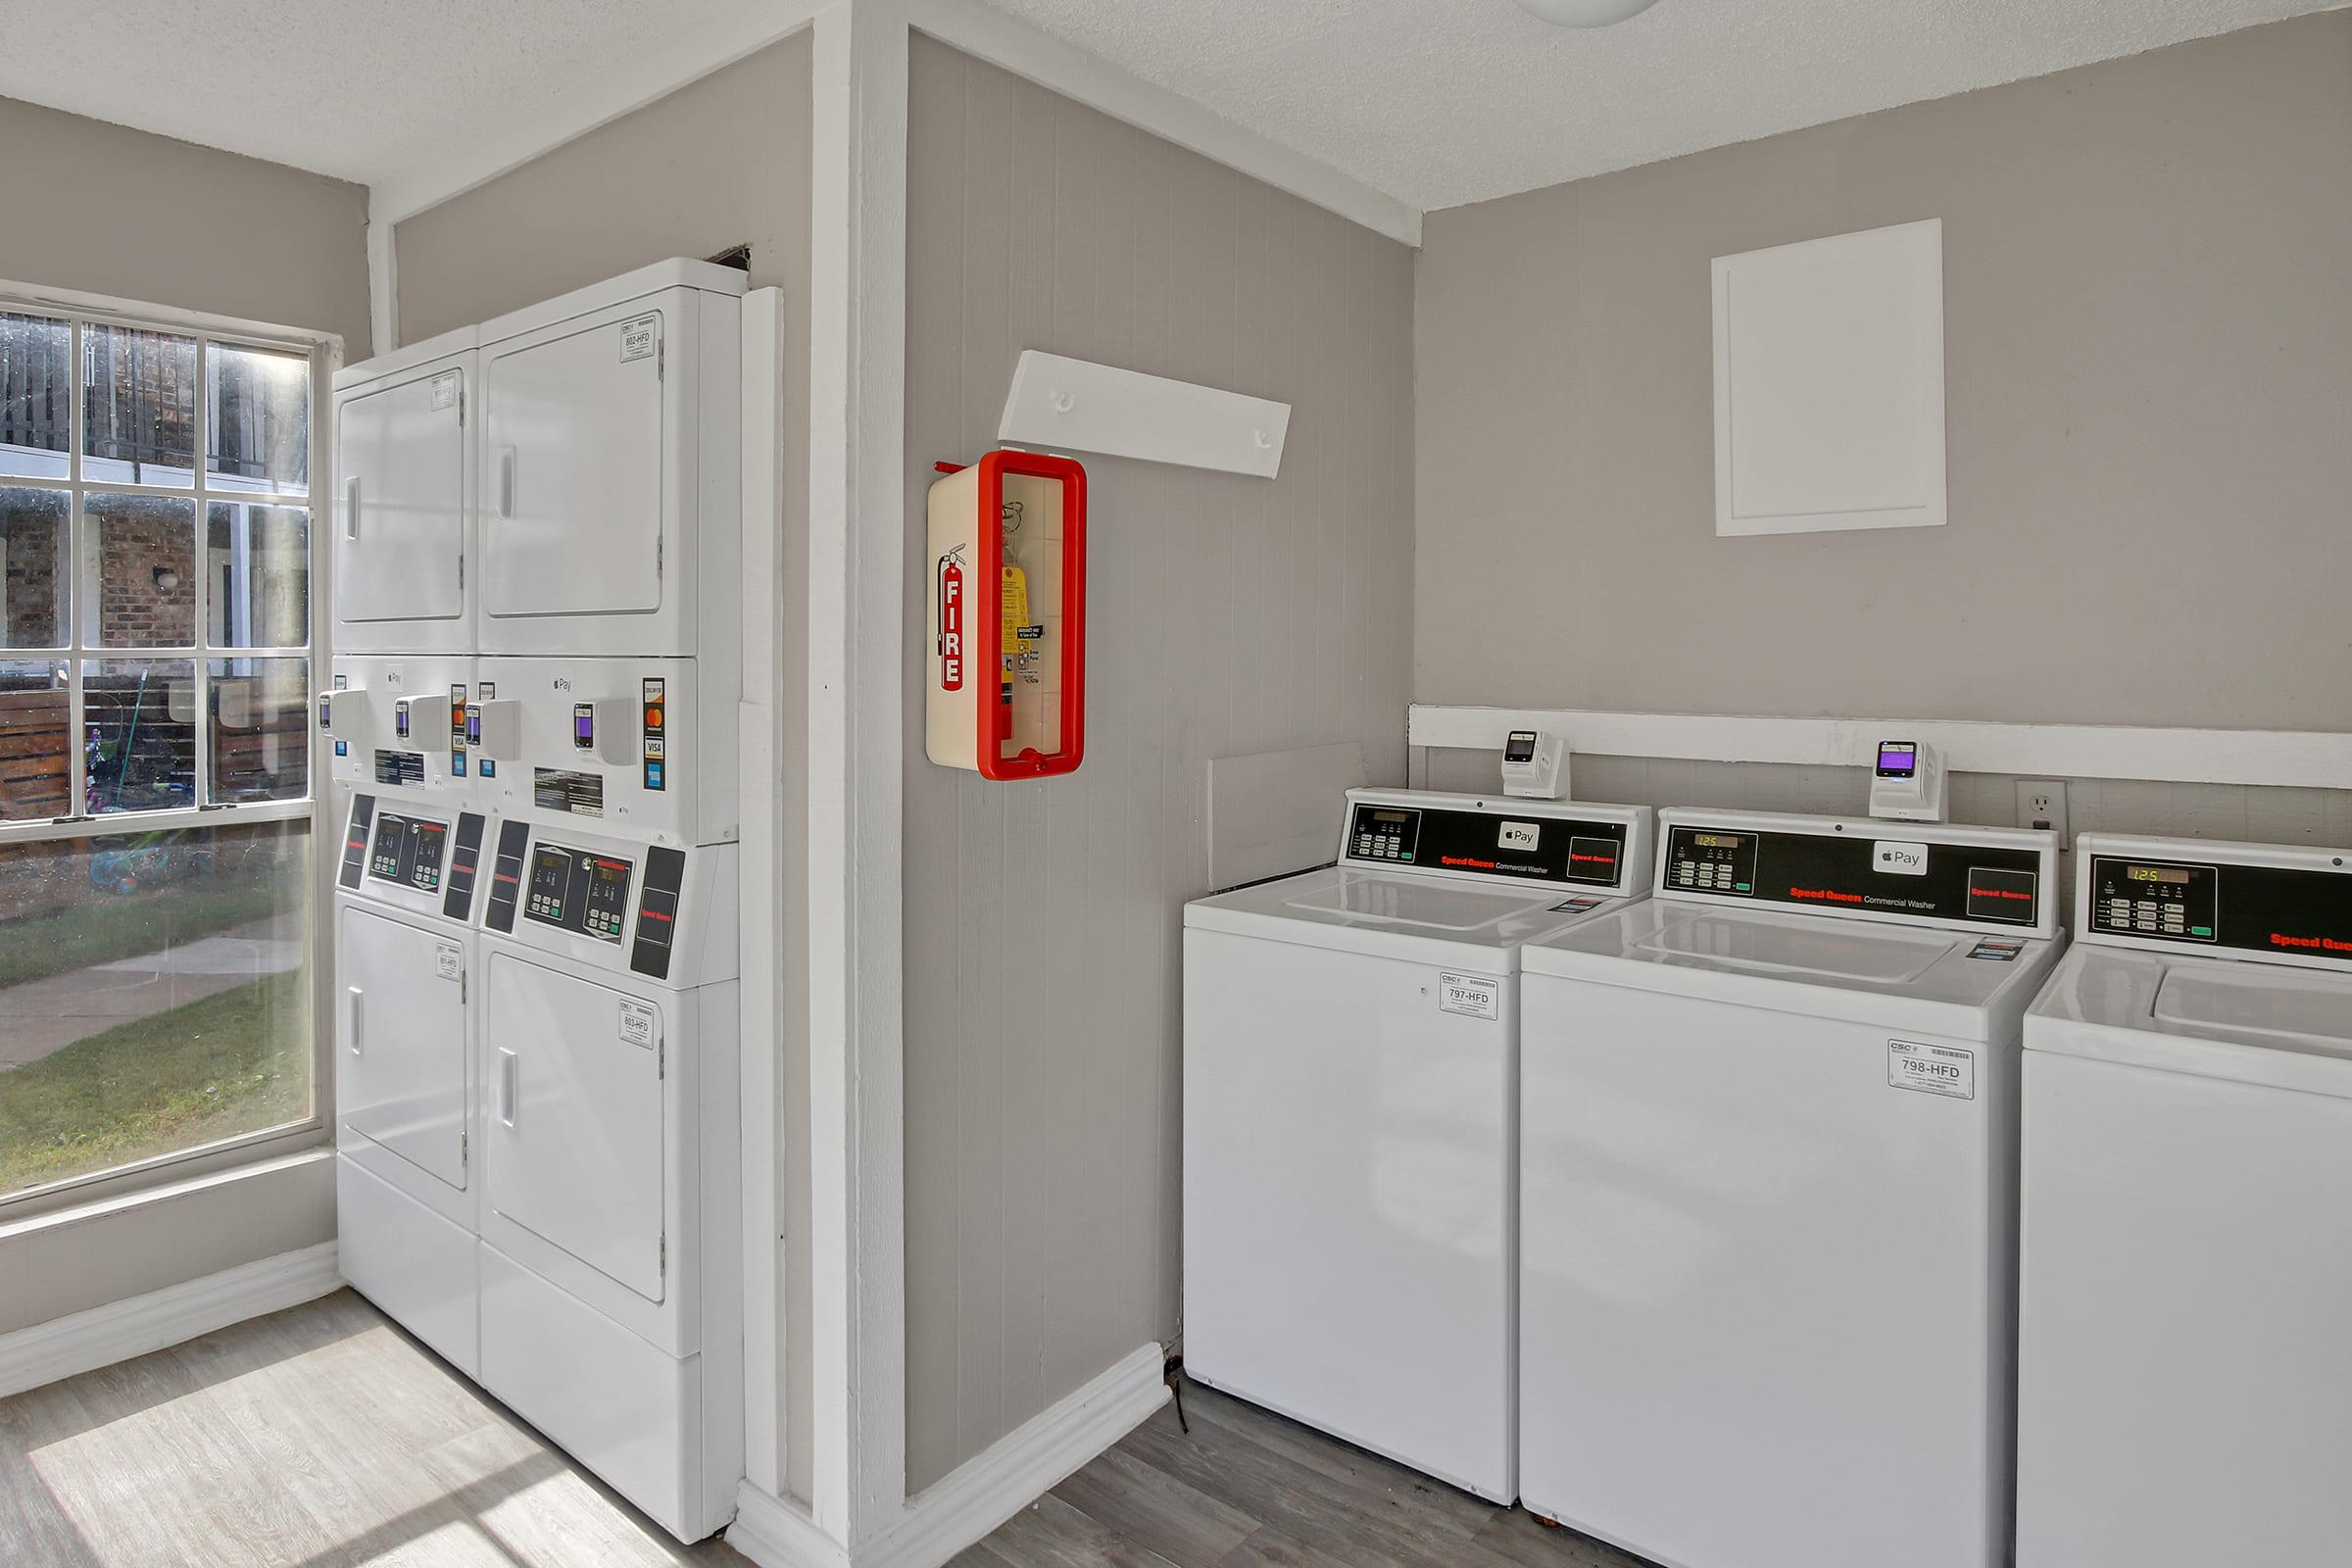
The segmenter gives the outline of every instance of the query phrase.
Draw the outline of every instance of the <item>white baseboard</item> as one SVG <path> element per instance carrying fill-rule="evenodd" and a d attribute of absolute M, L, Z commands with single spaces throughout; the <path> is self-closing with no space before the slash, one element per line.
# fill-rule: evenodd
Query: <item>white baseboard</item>
<path fill-rule="evenodd" d="M 0 1397 L 158 1350 L 250 1318 L 276 1311 L 327 1295 L 340 1287 L 337 1243 L 329 1241 L 0 1336 Z"/>
<path fill-rule="evenodd" d="M 854 1568 L 939 1568 L 1119 1441 L 1168 1400 L 1163 1348 L 1149 1343 L 910 1499 L 900 1519 L 856 1555 Z"/>
<path fill-rule="evenodd" d="M 739 1516 L 726 1535 L 728 1544 L 763 1568 L 939 1568 L 1116 1443 L 1168 1399 L 1163 1348 L 1149 1343 L 907 1501 L 899 1519 L 862 1545 L 848 1548 L 817 1527 L 806 1513 L 747 1485 L 739 1491 Z"/>
<path fill-rule="evenodd" d="M 746 1481 L 738 1486 L 737 1516 L 723 1535 L 728 1545 L 762 1568 L 850 1568 L 850 1550 L 816 1525 L 810 1516 L 796 1503 L 780 1500 Z"/>

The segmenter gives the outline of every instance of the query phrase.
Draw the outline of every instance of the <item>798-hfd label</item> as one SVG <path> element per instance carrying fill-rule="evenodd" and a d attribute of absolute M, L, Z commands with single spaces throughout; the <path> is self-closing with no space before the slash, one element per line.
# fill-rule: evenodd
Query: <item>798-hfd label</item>
<path fill-rule="evenodd" d="M 1974 1054 L 1971 1051 L 1892 1039 L 1888 1043 L 1888 1083 L 1892 1087 L 1964 1100 L 1974 1100 Z"/>

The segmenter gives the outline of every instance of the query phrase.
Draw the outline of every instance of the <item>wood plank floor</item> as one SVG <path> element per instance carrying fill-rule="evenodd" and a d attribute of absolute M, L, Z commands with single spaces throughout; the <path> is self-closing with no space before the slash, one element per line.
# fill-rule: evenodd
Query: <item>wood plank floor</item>
<path fill-rule="evenodd" d="M 744 1565 L 747 1560 L 715 1542 L 685 1549 L 358 1297 L 348 1292 L 0 1401 L 0 1563 L 9 1568 L 572 1568 Z"/>
<path fill-rule="evenodd" d="M 22 1568 L 623 1568 L 741 1566 L 747 1561 L 715 1540 L 684 1548 L 358 1297 L 348 1292 L 0 1401 L 0 1566 Z M 1474 1497 L 1198 1385 L 1186 1386 L 1187 1436 L 1171 1405 L 956 1561 L 954 1568 L 1641 1568 L 1632 1557 Z"/>
<path fill-rule="evenodd" d="M 958 1558 L 950 1568 L 1644 1568 L 1640 1560 L 1572 1532 L 1544 1527 L 1521 1510 L 1504 1509 L 1242 1401 L 1188 1382 L 1182 1400 L 1191 1435 L 1182 1432 L 1174 1405 L 1164 1407 L 1110 1450 Z"/>

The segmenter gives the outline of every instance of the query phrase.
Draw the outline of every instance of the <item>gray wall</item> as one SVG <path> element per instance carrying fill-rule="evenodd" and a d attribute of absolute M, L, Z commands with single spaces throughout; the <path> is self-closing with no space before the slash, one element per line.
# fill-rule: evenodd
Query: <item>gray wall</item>
<path fill-rule="evenodd" d="M 395 227 L 400 332 L 405 343 L 480 320 L 672 256 L 705 257 L 749 242 L 752 287 L 780 286 L 785 299 L 784 535 L 780 550 L 787 605 L 804 590 L 808 541 L 808 393 L 812 108 L 810 36 L 805 29 Z M 809 1491 L 810 1448 L 808 1267 L 808 1051 L 805 1008 L 784 1005 L 781 1084 L 785 1101 L 786 1338 L 784 1347 L 786 1488 L 804 1497 Z M 805 812 L 806 646 L 803 618 L 792 615 L 780 639 L 784 663 L 778 683 L 787 826 L 782 949 L 775 980 L 785 999 L 806 992 L 806 883 L 799 828 Z"/>
<path fill-rule="evenodd" d="M 0 278 L 342 335 L 348 362 L 370 353 L 365 188 L 336 179 L 0 97 Z"/>
<path fill-rule="evenodd" d="M 1219 756 L 1357 738 L 1376 780 L 1400 783 L 1410 639 L 1411 255 L 1404 247 L 919 36 L 910 77 L 907 440 L 909 560 L 924 558 L 924 508 L 933 460 L 970 460 L 992 440 L 1017 352 L 1045 349 L 1294 402 L 1284 472 L 1275 482 L 1091 459 L 1089 757 L 1075 776 L 995 785 L 924 760 L 921 656 L 907 660 L 905 894 L 908 1485 L 918 1490 L 1147 1341 L 1171 1339 L 1178 1325 L 1179 906 L 1205 889 L 1204 764 Z M 922 646 L 922 573 L 907 573 L 909 650 Z"/>
<path fill-rule="evenodd" d="M 2343 595 L 2352 577 L 2352 13 L 2339 11 L 1429 216 L 1418 278 L 1416 701 L 1625 710 L 2352 729 L 2352 653 Z M 1937 529 L 1719 540 L 1712 533 L 1710 257 L 1931 216 L 1944 220 L 1950 525 Z"/>

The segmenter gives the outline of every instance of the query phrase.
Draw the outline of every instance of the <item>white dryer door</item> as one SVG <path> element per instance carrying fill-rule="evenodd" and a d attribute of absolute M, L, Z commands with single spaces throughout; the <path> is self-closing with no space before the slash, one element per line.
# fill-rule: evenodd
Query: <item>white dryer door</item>
<path fill-rule="evenodd" d="M 464 951 L 455 938 L 346 903 L 339 911 L 336 1018 L 337 1100 L 343 1125 L 458 1190 L 466 1188 L 466 1050 Z"/>
<path fill-rule="evenodd" d="M 490 616 L 589 615 L 652 612 L 662 605 L 665 444 L 661 358 L 663 312 L 592 319 L 571 332 L 496 354 L 487 361 L 484 535 L 484 610 Z"/>
<path fill-rule="evenodd" d="M 453 368 L 351 398 L 337 409 L 338 453 L 344 487 L 334 558 L 337 619 L 347 622 L 456 620 L 465 611 L 462 571 L 466 520 L 465 443 L 460 402 L 465 390 L 463 368 Z"/>
<path fill-rule="evenodd" d="M 488 960 L 484 1047 L 487 1081 L 487 1199 L 493 1210 L 652 1301 L 663 1297 L 664 1092 L 660 1060 L 661 1005 L 497 952 Z"/>

